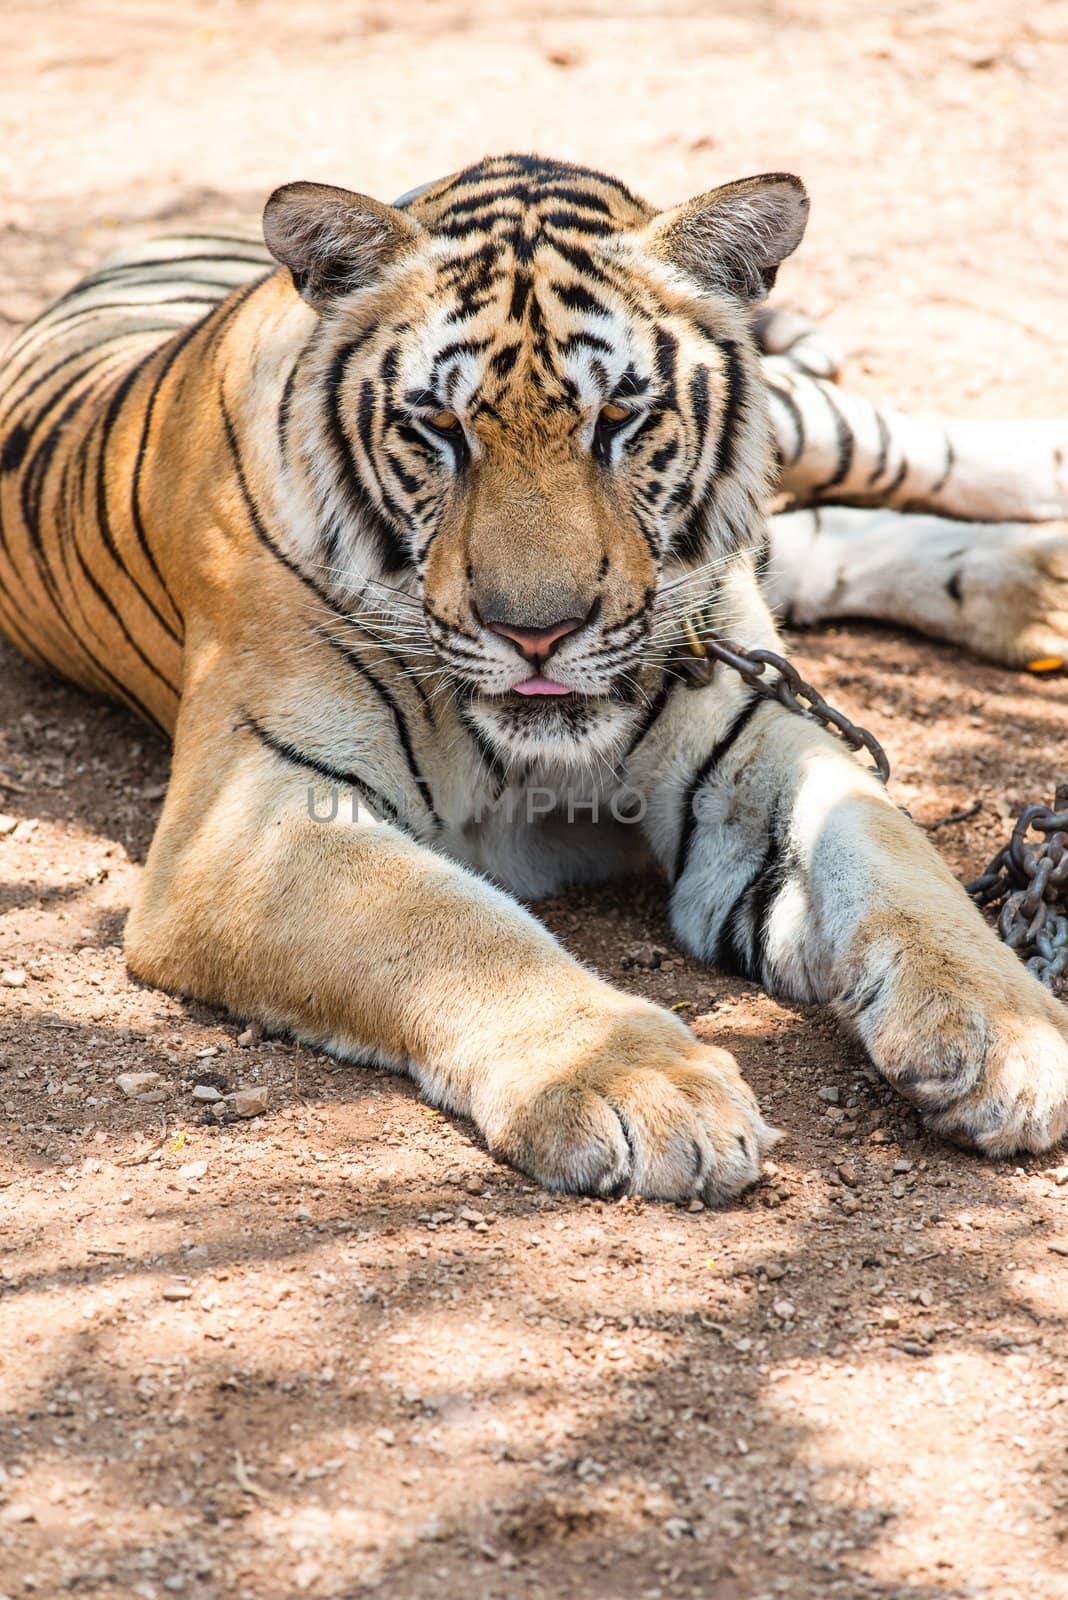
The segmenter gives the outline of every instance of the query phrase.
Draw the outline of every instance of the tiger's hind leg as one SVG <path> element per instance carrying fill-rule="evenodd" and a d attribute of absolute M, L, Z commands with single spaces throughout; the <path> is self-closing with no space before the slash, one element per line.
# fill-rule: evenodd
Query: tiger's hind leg
<path fill-rule="evenodd" d="M 800 503 L 827 502 L 939 512 L 943 516 L 981 521 L 1042 521 L 1068 517 L 1068 417 L 998 421 L 913 416 L 875 404 L 860 394 L 826 381 L 800 359 L 806 340 L 798 339 L 781 354 L 767 354 L 763 362 L 774 442 L 779 465 L 779 489 Z"/>
<path fill-rule="evenodd" d="M 930 514 L 826 506 L 772 516 L 762 588 L 770 605 L 793 624 L 804 625 L 834 618 L 865 617 L 896 623 L 963 646 L 981 656 L 1015 668 L 1051 656 L 1068 660 L 1068 526 L 962 522 Z"/>

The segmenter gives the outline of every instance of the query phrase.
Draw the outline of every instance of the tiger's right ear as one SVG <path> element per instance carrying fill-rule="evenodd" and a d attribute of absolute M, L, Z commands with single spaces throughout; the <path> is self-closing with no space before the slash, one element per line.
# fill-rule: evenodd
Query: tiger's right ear
<path fill-rule="evenodd" d="M 371 285 L 387 265 L 413 246 L 424 231 L 408 214 L 369 197 L 329 185 L 295 182 L 276 189 L 266 203 L 263 220 L 264 239 L 272 255 L 290 270 L 297 291 L 311 305 L 321 311 L 346 294 Z"/>

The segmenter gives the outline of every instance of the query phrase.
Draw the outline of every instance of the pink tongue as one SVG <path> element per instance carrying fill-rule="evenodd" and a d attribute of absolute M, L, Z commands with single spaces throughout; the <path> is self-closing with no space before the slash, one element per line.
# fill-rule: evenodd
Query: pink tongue
<path fill-rule="evenodd" d="M 561 696 L 568 695 L 571 691 L 569 687 L 541 676 L 535 675 L 524 681 L 514 685 L 514 692 L 527 696 Z"/>

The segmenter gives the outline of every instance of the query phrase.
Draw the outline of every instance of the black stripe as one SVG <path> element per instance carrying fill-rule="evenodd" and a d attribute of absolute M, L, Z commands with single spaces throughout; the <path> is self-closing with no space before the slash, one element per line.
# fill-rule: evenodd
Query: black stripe
<path fill-rule="evenodd" d="M 0 583 L 0 628 L 12 643 L 33 663 L 47 672 L 55 672 L 56 667 L 55 663 L 42 654 L 22 630 L 13 613 L 14 602 L 4 587 Z"/>
<path fill-rule="evenodd" d="M 466 707 L 461 705 L 458 709 L 460 718 L 475 745 L 481 760 L 487 766 L 495 787 L 494 799 L 499 796 L 507 781 L 508 773 L 501 758 L 482 730 L 470 715 Z"/>
<path fill-rule="evenodd" d="M 559 345 L 559 350 L 562 355 L 567 355 L 578 349 L 583 348 L 595 352 L 611 354 L 613 347 L 608 341 L 586 330 L 582 330 L 565 338 Z"/>
<path fill-rule="evenodd" d="M 505 378 L 514 369 L 522 348 L 520 342 L 512 342 L 498 350 L 491 359 L 489 365 L 493 372 L 500 378 Z"/>
<path fill-rule="evenodd" d="M 753 961 L 756 974 L 760 978 L 766 969 L 771 913 L 786 880 L 789 862 L 780 837 L 778 813 L 777 808 L 769 822 L 769 847 L 752 891 L 751 926 L 754 939 Z"/>
<path fill-rule="evenodd" d="M 174 337 L 166 351 L 164 357 L 145 402 L 143 425 L 131 479 L 130 494 L 130 515 L 138 542 L 175 614 L 181 621 L 181 612 L 164 578 L 148 539 L 140 504 L 141 481 L 156 404 L 162 388 L 179 355 L 196 335 L 202 324 L 195 323 Z"/>
<path fill-rule="evenodd" d="M 685 870 L 697 822 L 695 802 L 698 791 L 716 769 L 745 730 L 763 702 L 757 694 L 750 694 L 723 735 L 694 774 L 686 789 L 680 825 L 680 835 L 672 881 L 677 883 Z"/>
<path fill-rule="evenodd" d="M 517 270 L 514 277 L 511 299 L 508 312 L 508 319 L 514 321 L 522 321 L 532 286 L 531 278 L 528 272 Z"/>
<path fill-rule="evenodd" d="M 111 435 L 133 387 L 157 352 L 154 350 L 130 367 L 116 386 L 103 419 L 96 465 L 96 510 L 99 534 L 113 561 L 125 575 L 144 603 L 156 618 L 162 629 L 178 644 L 182 644 L 182 634 L 163 614 L 155 602 L 127 566 L 115 542 L 111 528 L 107 501 L 108 447 Z M 139 529 L 138 540 L 162 584 L 158 568 Z M 82 448 L 89 447 L 86 440 Z"/>
<path fill-rule="evenodd" d="M 616 287 L 615 280 L 606 267 L 605 263 L 597 261 L 591 253 L 580 244 L 571 239 L 553 238 L 552 247 L 555 253 L 589 280 L 609 288 Z"/>
<path fill-rule="evenodd" d="M 19 509 L 28 540 L 30 554 L 45 593 L 64 625 L 76 640 L 60 597 L 58 584 L 45 550 L 40 525 L 41 499 L 43 495 L 48 471 L 63 429 L 95 392 L 91 384 L 72 398 L 52 424 L 25 465 L 19 488 Z M 84 374 L 80 375 L 65 386 L 52 398 L 59 401 Z M 34 420 L 35 428 L 49 410 L 47 406 Z M 24 586 L 30 591 L 30 585 L 23 579 Z M 62 550 L 63 542 L 60 537 L 59 543 Z"/>
<path fill-rule="evenodd" d="M 561 284 L 553 282 L 551 286 L 555 296 L 566 308 L 592 315 L 605 316 L 609 314 L 609 308 L 580 283 Z"/>
<path fill-rule="evenodd" d="M 328 433 L 334 449 L 338 489 L 346 500 L 350 516 L 360 529 L 370 535 L 377 547 L 379 560 L 385 573 L 390 576 L 402 571 L 409 565 L 409 557 L 398 535 L 375 504 L 355 469 L 351 444 L 342 422 L 340 389 L 346 366 L 354 353 L 370 335 L 366 334 L 340 348 L 332 362 L 325 395 L 325 411 Z"/>
<path fill-rule="evenodd" d="M 868 487 L 873 486 L 887 469 L 891 440 L 889 428 L 881 411 L 876 408 L 875 413 L 879 444 L 876 463 L 875 467 L 868 477 Z"/>
<path fill-rule="evenodd" d="M 675 458 L 679 449 L 678 439 L 671 438 L 655 450 L 650 459 L 650 465 L 656 472 L 663 472 Z"/>
<path fill-rule="evenodd" d="M 617 227 L 603 220 L 585 216 L 565 205 L 556 210 L 539 212 L 540 220 L 544 226 L 557 230 L 567 230 L 576 231 L 597 237 L 602 237 L 620 231 Z"/>
<path fill-rule="evenodd" d="M 936 495 L 942 491 L 954 468 L 956 460 L 955 452 L 952 441 L 948 433 L 944 431 L 945 447 L 945 464 L 942 474 L 928 492 L 932 496 Z"/>
<path fill-rule="evenodd" d="M 806 437 L 802 410 L 793 396 L 786 388 L 781 388 L 774 383 L 769 382 L 767 386 L 770 397 L 779 402 L 788 415 L 794 427 L 796 435 L 796 445 L 789 457 L 783 459 L 783 467 L 789 469 L 796 465 L 800 458 L 805 447 Z"/>
<path fill-rule="evenodd" d="M 53 321 L 47 320 L 56 306 L 48 307 L 31 326 L 36 332 L 53 337 L 76 323 L 108 311 L 126 312 L 133 318 L 143 312 L 155 310 L 162 306 L 189 304 L 193 305 L 202 304 L 215 308 L 221 303 L 218 296 L 189 295 L 170 297 L 132 304 L 127 300 L 115 302 L 101 302 L 68 313 Z"/>
<path fill-rule="evenodd" d="M 903 456 L 899 467 L 893 478 L 882 492 L 882 498 L 888 502 L 902 485 L 909 471 L 908 459 Z"/>
<path fill-rule="evenodd" d="M 689 395 L 691 412 L 703 435 L 707 428 L 709 419 L 708 398 L 708 369 L 702 365 L 698 365 L 690 378 Z"/>
<path fill-rule="evenodd" d="M 545 185 L 541 192 L 541 196 L 549 196 L 571 207 L 587 210 L 608 217 L 612 216 L 611 207 L 604 198 L 594 193 L 575 187 L 563 182 L 553 182 Z"/>
<path fill-rule="evenodd" d="M 290 742 L 279 738 L 261 725 L 247 712 L 234 730 L 246 729 L 254 733 L 264 746 L 281 759 L 312 772 L 329 781 L 354 790 L 364 798 L 371 809 L 384 813 L 393 825 L 404 827 L 396 808 L 355 773 L 335 767 L 304 751 Z"/>
<path fill-rule="evenodd" d="M 676 398 L 676 389 L 675 385 L 678 347 L 677 339 L 670 331 L 661 326 L 657 326 L 654 333 L 655 347 L 655 364 L 661 387 L 661 398 L 666 406 L 674 406 Z"/>
<path fill-rule="evenodd" d="M 715 469 L 717 477 L 727 477 L 733 472 L 736 462 L 738 432 L 746 406 L 747 388 L 745 372 L 737 344 L 732 339 L 720 338 L 716 342 L 725 359 L 726 398 L 717 450 Z"/>
<path fill-rule="evenodd" d="M 835 468 L 827 479 L 813 486 L 811 492 L 815 495 L 823 495 L 842 484 L 851 470 L 854 458 L 855 447 L 852 429 L 836 403 L 829 387 L 818 382 L 815 386 L 822 395 L 831 413 L 835 425 L 837 456 Z"/>
<path fill-rule="evenodd" d="M 317 629 L 320 636 L 336 651 L 342 655 L 350 667 L 377 695 L 380 701 L 390 713 L 408 770 L 434 824 L 440 830 L 443 826 L 434 804 L 431 786 L 422 771 L 415 755 L 408 724 L 401 708 L 390 691 L 363 660 L 342 641 Z"/>
<path fill-rule="evenodd" d="M 631 740 L 621 759 L 623 764 L 631 757 L 659 719 L 664 710 L 673 688 L 677 687 L 678 680 L 666 676 L 655 696 L 646 708 Z"/>
<path fill-rule="evenodd" d="M 171 267 L 200 262 L 209 263 L 221 263 L 232 262 L 256 266 L 261 270 L 270 267 L 271 262 L 266 253 L 256 254 L 243 254 L 227 250 L 218 252 L 192 252 L 180 255 L 144 258 L 96 271 L 67 294 L 73 294 L 83 287 L 114 279 L 118 276 L 127 274 L 150 273 L 159 267 Z M 231 289 L 239 286 L 231 283 Z"/>
<path fill-rule="evenodd" d="M 780 847 L 773 822 L 770 828 L 768 842 L 763 856 L 737 895 L 722 922 L 712 960 L 726 974 L 756 979 L 761 976 L 761 950 L 766 941 L 765 921 L 771 897 L 780 885 L 782 868 Z"/>

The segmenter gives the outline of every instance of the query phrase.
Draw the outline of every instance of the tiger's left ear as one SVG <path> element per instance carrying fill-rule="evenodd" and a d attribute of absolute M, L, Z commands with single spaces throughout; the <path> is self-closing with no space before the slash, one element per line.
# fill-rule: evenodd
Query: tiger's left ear
<path fill-rule="evenodd" d="M 762 299 L 773 285 L 779 265 L 801 242 L 810 205 L 803 183 L 792 174 L 772 173 L 743 179 L 708 192 L 655 217 L 639 235 L 646 249 L 659 259 L 676 267 L 708 291 L 716 291 L 752 301 Z"/>
<path fill-rule="evenodd" d="M 264 239 L 274 258 L 289 268 L 298 292 L 310 305 L 322 311 L 340 296 L 371 285 L 390 262 L 414 246 L 424 231 L 408 214 L 374 199 L 337 187 L 298 181 L 276 189 L 266 203 L 263 220 Z"/>

